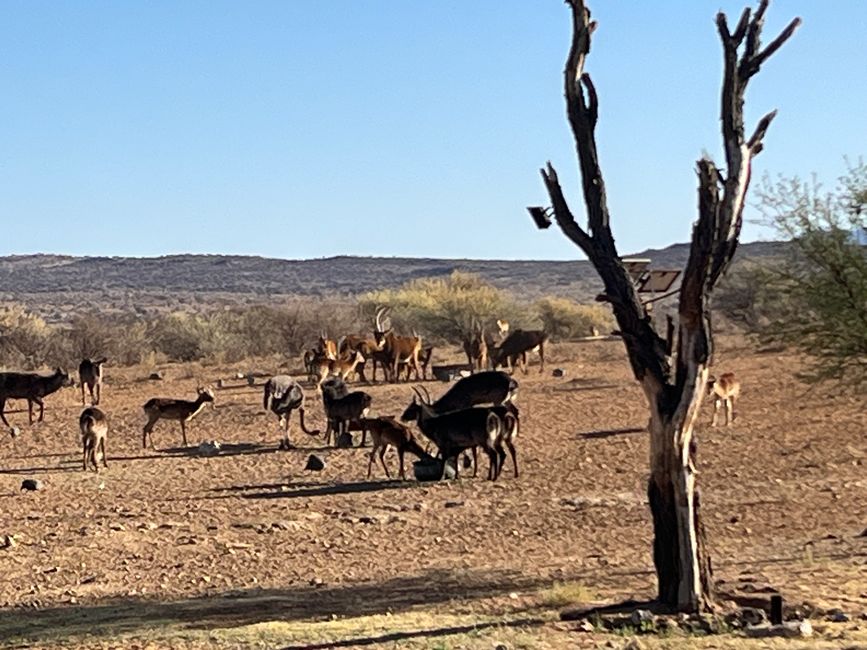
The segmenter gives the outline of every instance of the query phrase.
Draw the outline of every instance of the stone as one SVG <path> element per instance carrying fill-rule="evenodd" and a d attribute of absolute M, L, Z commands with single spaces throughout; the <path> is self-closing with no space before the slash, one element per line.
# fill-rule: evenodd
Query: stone
<path fill-rule="evenodd" d="M 623 650 L 644 650 L 644 645 L 638 638 L 633 638 L 623 646 Z"/>
<path fill-rule="evenodd" d="M 585 619 L 578 623 L 577 628 L 578 631 L 586 632 L 590 633 L 595 631 L 595 627 L 591 621 Z"/>
<path fill-rule="evenodd" d="M 648 610 L 644 609 L 635 609 L 631 614 L 630 619 L 632 624 L 636 626 L 648 623 L 652 623 L 654 619 L 653 613 Z"/>
<path fill-rule="evenodd" d="M 808 638 L 812 636 L 813 632 L 813 628 L 810 620 L 804 620 L 800 621 L 789 621 L 779 625 L 764 624 L 745 628 L 743 633 L 747 636 L 753 638 L 766 638 L 770 637 L 791 638 Z"/>
<path fill-rule="evenodd" d="M 44 484 L 41 480 L 37 479 L 23 479 L 20 490 L 36 491 L 40 490 L 44 488 Z"/>
<path fill-rule="evenodd" d="M 154 381 L 159 381 L 163 380 L 163 373 L 160 371 L 156 371 L 149 374 L 148 378 L 149 380 Z"/>
<path fill-rule="evenodd" d="M 204 457 L 212 457 L 218 455 L 221 450 L 221 444 L 215 440 L 211 440 L 209 441 L 204 441 L 200 443 L 197 449 L 197 455 Z"/>
<path fill-rule="evenodd" d="M 311 454 L 308 458 L 305 468 L 305 470 L 312 471 L 321 471 L 325 469 L 326 463 L 322 458 L 315 454 Z"/>
<path fill-rule="evenodd" d="M 12 426 L 10 430 L 10 434 L 13 439 L 18 437 L 20 434 L 20 428 L 16 426 Z"/>
<path fill-rule="evenodd" d="M 460 507 L 464 505 L 464 501 L 447 501 L 444 505 L 445 508 L 451 508 Z"/>
<path fill-rule="evenodd" d="M 556 378 L 560 378 L 565 377 L 566 373 L 565 369 L 559 368 L 555 368 L 552 373 L 552 376 Z"/>
<path fill-rule="evenodd" d="M 826 619 L 831 622 L 839 623 L 843 623 L 848 622 L 852 619 L 844 612 L 838 608 L 830 609 L 826 614 Z"/>
<path fill-rule="evenodd" d="M 763 609 L 752 607 L 745 607 L 740 611 L 739 618 L 744 627 L 759 625 L 768 621 L 766 613 Z"/>
<path fill-rule="evenodd" d="M 0 548 L 11 548 L 16 547 L 17 543 L 14 536 L 6 534 L 2 536 L 2 539 L 0 539 Z"/>

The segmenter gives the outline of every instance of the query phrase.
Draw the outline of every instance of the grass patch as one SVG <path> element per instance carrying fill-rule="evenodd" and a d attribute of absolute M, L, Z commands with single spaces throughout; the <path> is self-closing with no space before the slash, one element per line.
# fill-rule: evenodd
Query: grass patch
<path fill-rule="evenodd" d="M 591 602 L 596 599 L 596 594 L 580 583 L 572 582 L 564 582 L 562 583 L 556 583 L 549 589 L 542 593 L 541 603 L 544 607 L 557 608 L 583 603 Z"/>

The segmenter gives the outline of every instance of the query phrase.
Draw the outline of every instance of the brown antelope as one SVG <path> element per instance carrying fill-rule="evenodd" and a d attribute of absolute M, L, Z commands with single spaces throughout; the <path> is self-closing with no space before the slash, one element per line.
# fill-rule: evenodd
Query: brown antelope
<path fill-rule="evenodd" d="M 37 373 L 7 372 L 0 372 L 0 418 L 6 426 L 10 426 L 5 416 L 5 404 L 8 399 L 27 399 L 28 405 L 29 424 L 33 425 L 33 403 L 37 404 L 40 409 L 38 421 L 42 422 L 44 418 L 44 403 L 42 398 L 55 392 L 62 387 L 72 386 L 73 382 L 65 371 L 61 368 L 57 368 L 50 376 Z"/>
<path fill-rule="evenodd" d="M 432 356 L 433 346 L 424 346 L 419 353 L 419 365 L 422 372 L 420 377 L 417 371 L 415 377 L 416 381 L 427 380 L 427 372 Z M 401 362 L 400 366 L 405 372 L 405 378 L 408 383 L 411 376 L 412 368 L 409 362 Z"/>
<path fill-rule="evenodd" d="M 383 307 L 377 310 L 375 318 L 375 330 L 374 335 L 379 349 L 385 353 L 387 377 L 394 381 L 399 381 L 399 367 L 402 361 L 409 364 L 415 371 L 420 376 L 419 365 L 419 357 L 422 347 L 422 342 L 420 337 L 416 335 L 410 336 L 399 336 L 394 334 L 390 320 L 387 315 L 390 308 Z"/>
<path fill-rule="evenodd" d="M 365 358 L 360 350 L 356 350 L 349 358 L 345 358 L 341 357 L 332 363 L 331 368 L 331 373 L 340 377 L 343 381 L 347 381 L 348 377 L 352 374 L 358 372 L 358 366 L 364 364 Z"/>
<path fill-rule="evenodd" d="M 87 407 L 80 415 L 79 422 L 83 452 L 83 470 L 87 471 L 88 463 L 92 464 L 94 471 L 99 473 L 99 468 L 97 457 L 98 452 L 102 457 L 103 464 L 107 469 L 107 462 L 105 448 L 105 444 L 108 428 L 108 421 L 104 412 L 96 407 Z"/>
<path fill-rule="evenodd" d="M 151 432 L 156 422 L 161 419 L 178 421 L 181 427 L 183 444 L 188 447 L 186 432 L 186 424 L 202 411 L 207 403 L 214 404 L 214 394 L 210 388 L 199 388 L 197 398 L 193 401 L 168 398 L 153 398 L 146 403 L 143 408 L 148 420 L 143 429 L 143 448 L 147 446 L 147 441 L 150 436 L 150 447 L 154 449 L 153 441 Z"/>
<path fill-rule="evenodd" d="M 368 366 L 368 360 L 372 367 L 372 381 L 376 381 L 376 374 L 377 364 L 381 365 L 384 360 L 385 356 L 378 348 L 378 344 L 375 338 L 368 338 L 356 335 L 348 335 L 339 340 L 338 351 L 339 358 L 350 358 L 353 352 L 359 352 L 363 355 L 364 359 L 356 368 L 360 381 L 367 383 L 368 379 L 365 375 L 365 370 Z"/>
<path fill-rule="evenodd" d="M 733 373 L 724 373 L 717 378 L 709 377 L 707 384 L 707 395 L 714 395 L 714 412 L 712 420 L 712 426 L 716 426 L 719 413 L 720 407 L 724 405 L 726 413 L 726 420 L 725 425 L 727 426 L 734 422 L 735 416 L 735 404 L 739 396 L 741 385 Z"/>
<path fill-rule="evenodd" d="M 103 370 L 102 365 L 107 362 L 107 358 L 103 357 L 95 360 L 89 359 L 83 359 L 79 366 L 79 377 L 81 388 L 81 395 L 82 405 L 86 404 L 85 391 L 86 386 L 89 391 L 92 405 L 98 405 L 101 398 L 101 389 L 103 377 Z"/>
<path fill-rule="evenodd" d="M 527 352 L 538 351 L 540 360 L 540 373 L 544 372 L 544 347 L 548 339 L 548 334 L 542 330 L 527 330 L 515 329 L 507 337 L 491 354 L 491 361 L 494 369 L 505 364 L 513 374 L 515 365 L 520 362 L 523 373 L 527 375 Z"/>
<path fill-rule="evenodd" d="M 468 363 L 473 371 L 482 371 L 488 366 L 488 347 L 485 335 L 484 329 L 479 329 L 468 338 L 463 341 L 463 348 L 467 357 Z"/>
<path fill-rule="evenodd" d="M 325 333 L 321 333 L 317 343 L 317 350 L 329 360 L 336 360 L 338 350 L 336 341 L 332 339 L 329 339 Z"/>
<path fill-rule="evenodd" d="M 399 478 L 405 479 L 404 455 L 407 451 L 414 454 L 419 458 L 429 458 L 429 456 L 416 441 L 410 429 L 393 417 L 380 417 L 378 418 L 362 418 L 359 423 L 365 430 L 370 432 L 373 446 L 370 453 L 369 460 L 367 478 L 370 479 L 377 452 L 382 465 L 387 477 L 391 478 L 388 468 L 384 461 L 384 455 L 391 445 L 397 450 L 399 461 Z"/>
<path fill-rule="evenodd" d="M 301 386 L 288 375 L 277 375 L 267 380 L 264 387 L 263 398 L 263 409 L 272 411 L 278 418 L 278 425 L 283 431 L 283 436 L 279 445 L 280 449 L 290 449 L 292 445 L 289 438 L 291 412 L 297 409 L 299 412 L 301 429 L 307 434 L 314 436 L 320 434 L 319 430 L 308 430 L 305 424 L 304 396 Z"/>

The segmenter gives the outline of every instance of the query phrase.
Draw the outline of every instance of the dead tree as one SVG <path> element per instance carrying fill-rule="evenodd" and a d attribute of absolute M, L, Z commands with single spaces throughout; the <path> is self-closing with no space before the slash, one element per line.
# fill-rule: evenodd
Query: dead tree
<path fill-rule="evenodd" d="M 693 229 L 690 255 L 685 269 L 680 293 L 676 348 L 672 348 L 673 327 L 667 341 L 657 333 L 616 248 L 609 222 L 609 213 L 595 138 L 598 109 L 597 92 L 584 67 L 595 25 L 583 0 L 567 0 L 573 19 L 573 37 L 565 71 L 565 91 L 568 119 L 576 144 L 587 216 L 587 228 L 579 226 L 564 196 L 555 168 L 549 163 L 541 172 L 553 209 L 553 215 L 562 232 L 588 256 L 604 283 L 604 292 L 598 299 L 611 303 L 635 378 L 640 382 L 650 408 L 651 468 L 647 489 L 654 527 L 653 557 L 658 579 L 658 599 L 661 605 L 681 611 L 693 612 L 712 608 L 712 574 L 696 481 L 696 448 L 692 430 L 704 395 L 712 349 L 709 302 L 713 289 L 731 261 L 737 247 L 752 158 L 762 150 L 764 136 L 776 112 L 765 114 L 750 137 L 745 136 L 743 117 L 744 95 L 748 82 L 793 33 L 801 21 L 796 17 L 777 38 L 762 49 L 760 39 L 768 0 L 761 0 L 755 12 L 745 8 L 733 32 L 722 12 L 715 19 L 722 42 L 725 63 L 721 107 L 722 131 L 726 160 L 725 175 L 708 157 L 698 161 L 699 215 Z"/>

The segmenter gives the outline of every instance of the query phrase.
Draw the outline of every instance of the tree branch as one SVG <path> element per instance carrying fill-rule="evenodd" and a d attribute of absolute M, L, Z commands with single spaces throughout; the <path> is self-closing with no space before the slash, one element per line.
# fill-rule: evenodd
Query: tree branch
<path fill-rule="evenodd" d="M 549 161 L 546 168 L 540 169 L 541 174 L 551 201 L 556 221 L 562 232 L 591 258 L 593 251 L 593 243 L 591 237 L 577 224 L 565 198 L 555 169 Z"/>

